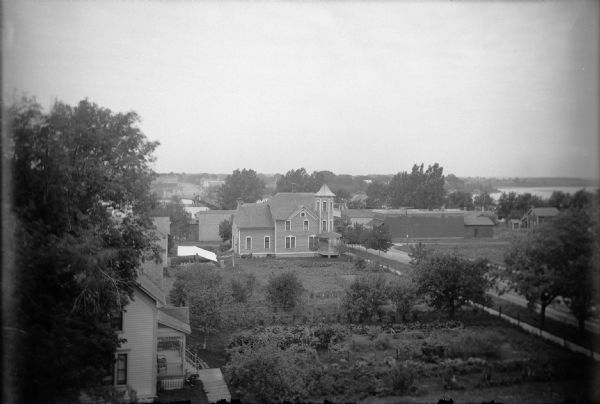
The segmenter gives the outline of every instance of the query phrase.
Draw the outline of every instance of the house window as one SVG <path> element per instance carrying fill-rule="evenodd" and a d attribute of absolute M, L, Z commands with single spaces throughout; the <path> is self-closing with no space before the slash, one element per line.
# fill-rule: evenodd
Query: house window
<path fill-rule="evenodd" d="M 308 220 L 304 220 L 303 225 L 303 229 L 304 231 L 308 231 L 309 229 L 309 222 Z"/>
<path fill-rule="evenodd" d="M 295 236 L 286 236 L 285 241 L 286 249 L 295 249 L 296 247 L 296 242 L 295 244 L 296 239 Z"/>
<path fill-rule="evenodd" d="M 301 212 L 300 216 L 303 217 L 305 217 L 305 212 Z"/>
<path fill-rule="evenodd" d="M 323 211 L 327 211 L 327 203 L 328 202 L 324 201 L 322 203 L 322 209 Z"/>
<path fill-rule="evenodd" d="M 246 249 L 249 250 L 252 248 L 252 241 L 251 237 L 246 237 Z"/>
<path fill-rule="evenodd" d="M 318 240 L 316 235 L 312 235 L 310 236 L 309 237 L 309 249 L 313 251 L 318 249 Z"/>
<path fill-rule="evenodd" d="M 270 238 L 269 236 L 265 236 L 264 239 L 264 247 L 266 250 L 270 249 Z"/>
<path fill-rule="evenodd" d="M 110 318 L 111 328 L 117 331 L 122 331 L 123 329 L 123 312 L 124 311 L 121 310 L 112 312 Z"/>
<path fill-rule="evenodd" d="M 123 385 L 127 384 L 127 354 L 118 354 L 116 364 L 116 385 Z"/>
<path fill-rule="evenodd" d="M 327 232 L 327 222 L 328 221 L 324 220 L 322 222 L 322 230 L 323 232 Z"/>
<path fill-rule="evenodd" d="M 316 200 L 315 211 L 319 212 L 317 211 L 319 211 L 320 200 Z"/>
<path fill-rule="evenodd" d="M 330 201 L 330 210 L 333 211 L 333 201 Z"/>
<path fill-rule="evenodd" d="M 285 223 L 285 230 L 287 231 L 291 231 L 291 222 L 290 220 L 286 220 Z"/>

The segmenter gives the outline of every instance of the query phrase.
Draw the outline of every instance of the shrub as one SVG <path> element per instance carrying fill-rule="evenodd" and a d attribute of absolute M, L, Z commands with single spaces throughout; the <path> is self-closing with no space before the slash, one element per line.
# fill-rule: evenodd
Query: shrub
<path fill-rule="evenodd" d="M 405 365 L 397 364 L 392 369 L 389 376 L 389 384 L 394 394 L 403 394 L 408 391 L 414 382 L 415 376 L 415 371 L 409 367 Z"/>
<path fill-rule="evenodd" d="M 293 272 L 286 272 L 271 278 L 268 283 L 265 290 L 265 296 L 267 300 L 272 306 L 282 308 L 288 310 L 294 308 L 300 301 L 301 296 L 304 291 L 304 288 L 301 282 Z"/>
<path fill-rule="evenodd" d="M 375 339 L 373 344 L 377 350 L 385 350 L 390 349 L 393 347 L 388 334 L 379 334 Z"/>
<path fill-rule="evenodd" d="M 386 303 L 387 298 L 385 288 L 385 279 L 379 275 L 365 275 L 357 278 L 350 284 L 343 298 L 342 309 L 349 321 L 357 323 L 362 323 L 370 321 L 377 312 L 378 308 Z"/>

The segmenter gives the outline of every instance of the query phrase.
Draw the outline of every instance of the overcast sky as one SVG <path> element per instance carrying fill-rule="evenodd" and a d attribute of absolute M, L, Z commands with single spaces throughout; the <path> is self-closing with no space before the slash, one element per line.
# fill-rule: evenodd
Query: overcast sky
<path fill-rule="evenodd" d="M 142 118 L 141 127 L 148 138 L 160 141 L 155 167 L 156 171 L 229 173 L 236 168 L 251 168 L 264 173 L 283 173 L 294 167 L 351 174 L 388 173 L 409 170 L 413 163 L 440 163 L 446 172 L 462 176 L 564 176 L 599 177 L 599 131 L 599 1 L 439 1 L 371 2 L 349 1 L 242 2 L 152 1 L 25 1 L 4 2 L 3 63 L 4 97 L 27 93 L 49 107 L 55 98 L 73 104 L 84 98 L 115 111 L 136 111 Z"/>

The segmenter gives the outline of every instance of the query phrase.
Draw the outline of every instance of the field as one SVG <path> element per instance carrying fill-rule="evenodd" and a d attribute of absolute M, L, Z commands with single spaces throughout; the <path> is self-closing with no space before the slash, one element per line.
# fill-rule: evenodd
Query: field
<path fill-rule="evenodd" d="M 598 373 L 598 366 L 582 355 L 574 354 L 560 347 L 525 333 L 490 315 L 467 307 L 452 320 L 421 306 L 410 323 L 394 324 L 376 321 L 369 325 L 347 325 L 339 309 L 344 290 L 357 275 L 374 273 L 358 269 L 354 262 L 346 259 L 237 259 L 235 268 L 220 269 L 225 281 L 253 274 L 256 280 L 254 294 L 243 310 L 230 314 L 234 320 L 231 327 L 208 337 L 208 349 L 200 349 L 204 335 L 193 334 L 188 342 L 211 366 L 232 369 L 232 362 L 230 341 L 241 333 L 248 336 L 267 335 L 262 341 L 276 342 L 282 334 L 290 341 L 308 333 L 313 336 L 314 356 L 300 373 L 308 380 L 303 401 L 321 402 L 325 399 L 335 402 L 436 402 L 441 398 L 452 398 L 457 402 L 478 402 L 494 400 L 498 402 L 557 402 L 568 398 L 587 399 L 600 399 L 599 387 L 592 380 Z M 289 312 L 270 308 L 264 298 L 263 288 L 271 277 L 287 271 L 296 272 L 305 289 L 301 306 Z M 233 396 L 246 402 L 256 400 L 248 390 L 230 383 Z M 337 335 L 332 339 L 315 343 L 314 335 Z M 397 276 L 387 272 L 379 272 L 390 280 Z"/>

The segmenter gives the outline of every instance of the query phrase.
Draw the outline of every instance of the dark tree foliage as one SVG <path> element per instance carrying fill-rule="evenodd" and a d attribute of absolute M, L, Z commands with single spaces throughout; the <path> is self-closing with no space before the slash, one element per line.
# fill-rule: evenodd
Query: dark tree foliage
<path fill-rule="evenodd" d="M 232 239 L 232 222 L 226 219 L 219 223 L 219 235 L 224 242 Z"/>
<path fill-rule="evenodd" d="M 377 313 L 378 308 L 386 303 L 388 299 L 385 278 L 380 275 L 366 275 L 357 277 L 348 287 L 342 301 L 342 309 L 350 322 L 359 323 L 369 322 Z"/>
<path fill-rule="evenodd" d="M 366 191 L 367 197 L 366 202 L 366 207 L 371 208 L 380 208 L 384 207 L 387 203 L 388 197 L 388 189 L 387 185 L 377 181 L 372 181 L 368 186 Z"/>
<path fill-rule="evenodd" d="M 149 142 L 136 125 L 140 118 L 134 113 L 116 113 L 85 100 L 74 107 L 57 102 L 47 114 L 34 101 L 25 99 L 6 109 L 10 131 L 8 146 L 4 152 L 12 170 L 13 188 L 12 210 L 15 219 L 14 240 L 14 265 L 11 316 L 4 319 L 4 327 L 15 331 L 14 349 L 10 354 L 12 371 L 9 385 L 24 402 L 66 403 L 78 401 L 81 391 L 90 391 L 99 385 L 111 366 L 116 349 L 120 343 L 109 321 L 111 313 L 125 307 L 132 295 L 138 268 L 143 259 L 158 258 L 157 250 L 153 250 L 152 222 L 149 213 L 155 202 L 150 194 L 150 184 L 154 176 L 150 166 L 157 143 Z M 121 220 L 111 216 L 111 208 L 124 213 Z"/>
<path fill-rule="evenodd" d="M 363 245 L 368 236 L 368 230 L 364 228 L 363 224 L 355 223 L 354 225 L 348 228 L 345 236 L 345 240 L 347 244 L 356 245 Z"/>
<path fill-rule="evenodd" d="M 474 206 L 473 199 L 471 193 L 467 192 L 457 191 L 449 193 L 446 197 L 446 208 L 452 209 L 473 210 Z"/>
<path fill-rule="evenodd" d="M 403 207 L 412 207 L 422 209 L 436 209 L 441 207 L 444 201 L 445 193 L 444 186 L 445 182 L 445 178 L 443 174 L 443 168 L 437 162 L 432 166 L 430 165 L 425 171 L 423 164 L 419 165 L 415 164 L 412 169 L 411 173 L 403 172 L 396 174 L 389 183 L 388 191 L 388 195 L 390 203 L 393 208 Z"/>
<path fill-rule="evenodd" d="M 180 197 L 175 195 L 171 199 L 170 203 L 165 206 L 166 213 L 169 216 L 171 223 L 170 229 L 172 237 L 176 240 L 186 240 L 188 236 L 188 226 L 191 219 L 190 213 L 186 212 Z"/>
<path fill-rule="evenodd" d="M 570 209 L 563 212 L 552 220 L 533 229 L 524 239 L 514 241 L 505 259 L 510 280 L 515 289 L 527 299 L 530 306 L 540 304 L 540 324 L 543 329 L 545 320 L 545 309 L 557 296 L 562 296 L 579 322 L 580 330 L 582 330 L 586 319 L 590 317 L 592 304 L 599 298 L 593 287 L 593 273 L 598 271 L 597 263 L 594 259 L 594 249 L 598 225 L 593 216 L 594 209 Z"/>
<path fill-rule="evenodd" d="M 320 186 L 324 183 L 321 175 L 320 177 L 316 171 L 311 175 L 303 168 L 289 170 L 284 176 L 282 176 L 278 179 L 276 185 L 276 192 L 317 192 Z"/>
<path fill-rule="evenodd" d="M 259 178 L 254 170 L 250 169 L 245 169 L 241 170 L 237 169 L 232 174 L 227 176 L 225 182 L 219 190 L 218 197 L 222 208 L 227 210 L 236 209 L 238 199 L 248 203 L 254 203 L 262 198 L 265 188 L 265 183 Z"/>
<path fill-rule="evenodd" d="M 474 197 L 473 200 L 473 204 L 475 209 L 480 210 L 488 210 L 492 209 L 495 205 L 495 202 L 493 198 L 486 192 L 482 192 Z"/>
<path fill-rule="evenodd" d="M 415 273 L 415 279 L 418 294 L 424 296 L 426 300 L 432 307 L 448 312 L 452 317 L 457 309 L 471 301 L 482 303 L 486 301 L 486 292 L 493 283 L 488 275 L 488 264 L 487 260 L 472 261 L 456 254 L 440 253 L 434 253 L 426 257 L 417 267 Z"/>
<path fill-rule="evenodd" d="M 304 288 L 301 282 L 293 272 L 285 272 L 270 279 L 265 289 L 265 296 L 268 302 L 273 306 L 277 308 L 282 308 L 286 310 L 292 309 L 299 304 Z"/>
<path fill-rule="evenodd" d="M 384 224 L 378 226 L 374 226 L 372 230 L 368 232 L 366 238 L 363 242 L 364 248 L 372 249 L 376 250 L 380 252 L 386 252 L 393 246 L 391 233 L 388 226 Z"/>

